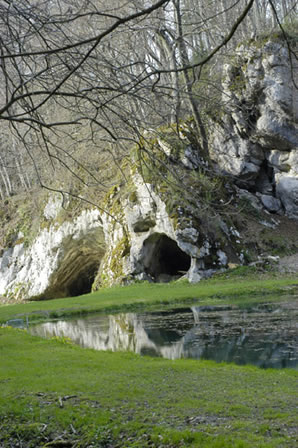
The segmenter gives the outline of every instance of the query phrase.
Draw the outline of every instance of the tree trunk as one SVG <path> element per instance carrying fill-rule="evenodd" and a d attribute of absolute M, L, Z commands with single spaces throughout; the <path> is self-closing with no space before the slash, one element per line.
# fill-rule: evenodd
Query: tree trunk
<path fill-rule="evenodd" d="M 180 4 L 180 0 L 173 0 L 175 15 L 177 31 L 177 38 L 179 55 L 180 57 L 183 70 L 182 69 L 182 74 L 185 85 L 187 97 L 192 111 L 198 132 L 201 138 L 201 145 L 202 153 L 203 157 L 207 160 L 209 159 L 209 151 L 207 135 L 199 110 L 197 102 L 193 93 L 192 87 L 193 83 L 189 75 L 188 70 L 186 67 L 190 65 L 186 45 L 184 40 L 182 22 Z"/>

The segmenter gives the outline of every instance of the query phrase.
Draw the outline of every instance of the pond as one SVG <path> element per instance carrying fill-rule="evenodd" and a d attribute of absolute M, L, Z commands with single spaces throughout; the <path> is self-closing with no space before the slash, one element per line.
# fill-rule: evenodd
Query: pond
<path fill-rule="evenodd" d="M 157 356 L 172 359 L 184 358 L 205 359 L 255 365 L 264 368 L 298 368 L 298 345 L 297 300 L 293 299 L 277 304 L 271 303 L 261 304 L 245 308 L 233 306 L 196 306 L 156 312 L 124 313 L 112 315 L 94 314 L 83 318 L 43 323 L 29 327 L 30 333 L 45 337 L 67 337 L 81 346 L 99 350 L 130 351 L 143 355 Z"/>

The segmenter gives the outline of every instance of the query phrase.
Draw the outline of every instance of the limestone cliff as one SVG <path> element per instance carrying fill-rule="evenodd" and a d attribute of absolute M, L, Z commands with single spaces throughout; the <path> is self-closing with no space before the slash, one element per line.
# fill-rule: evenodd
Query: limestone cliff
<path fill-rule="evenodd" d="M 230 262 L 241 263 L 245 257 L 237 229 L 232 224 L 231 220 L 225 221 L 222 217 L 213 215 L 208 209 L 210 205 L 202 200 L 201 205 L 191 189 L 200 188 L 200 182 L 192 178 L 188 185 L 193 202 L 181 191 L 175 191 L 173 186 L 161 181 L 157 184 L 154 180 L 145 183 L 139 172 L 131 173 L 130 188 L 130 195 L 125 195 L 121 189 L 114 188 L 110 195 L 106 204 L 110 213 L 102 216 L 106 242 L 109 249 L 104 256 L 98 276 L 94 286 L 109 285 L 121 281 L 145 280 L 161 282 L 165 282 L 185 276 L 192 282 L 196 282 L 212 273 L 214 269 L 225 266 Z M 176 170 L 180 169 L 180 174 L 188 172 L 176 161 Z M 173 201 L 176 194 L 178 198 Z"/>
<path fill-rule="evenodd" d="M 236 177 L 238 186 L 247 189 L 256 194 L 265 208 L 271 212 L 283 212 L 291 218 L 298 218 L 298 73 L 297 52 L 289 53 L 286 42 L 280 39 L 252 42 L 249 47 L 241 45 L 231 63 L 225 67 L 223 90 L 223 101 L 225 105 L 225 110 L 222 116 L 217 117 L 217 124 L 212 136 L 212 158 L 218 162 L 219 168 Z"/>
<path fill-rule="evenodd" d="M 65 220 L 62 224 L 56 220 L 62 208 L 62 201 L 60 197 L 51 196 L 44 209 L 43 216 L 43 225 L 29 246 L 24 239 L 24 234 L 20 231 L 16 236 L 16 241 L 12 243 L 10 247 L 3 250 L 0 259 L 0 295 L 5 295 L 14 299 L 31 298 L 49 298 L 69 296 L 90 292 L 91 286 L 103 252 L 102 241 L 102 228 L 98 210 L 84 210 L 72 221 Z"/>
<path fill-rule="evenodd" d="M 125 194 L 125 187 L 113 191 L 106 204 L 111 214 L 116 213 L 117 223 L 108 216 L 103 216 L 105 236 L 111 249 L 105 255 L 98 278 L 100 284 L 110 284 L 118 280 L 143 279 L 154 281 L 165 281 L 185 275 L 192 283 L 229 264 L 249 262 L 263 252 L 270 253 L 270 243 L 266 247 L 254 236 L 248 234 L 246 227 L 245 200 L 251 205 L 247 215 L 255 215 L 256 226 L 254 231 L 265 234 L 269 227 L 274 241 L 274 229 L 281 232 L 279 215 L 298 220 L 298 65 L 293 53 L 290 58 L 286 42 L 276 37 L 270 40 L 251 42 L 250 46 L 240 46 L 235 56 L 224 69 L 224 78 L 222 92 L 223 109 L 217 113 L 211 113 L 210 126 L 210 141 L 211 157 L 217 165 L 218 176 L 208 170 L 208 164 L 200 159 L 198 147 L 193 143 L 190 123 L 181 126 L 177 140 L 162 132 L 148 133 L 142 152 L 143 160 L 131 172 L 130 195 Z M 291 250 L 298 250 L 297 243 L 298 234 L 294 232 Z M 172 173 L 166 172 L 162 169 L 170 164 Z M 154 169 L 159 172 L 159 177 L 154 175 Z M 258 224 L 266 229 L 257 229 Z M 177 178 L 181 188 L 177 188 Z M 274 254 L 274 242 L 271 249 Z"/>
<path fill-rule="evenodd" d="M 82 294 L 111 284 L 145 280 L 163 282 L 185 277 L 191 282 L 196 282 L 214 272 L 232 265 L 252 262 L 264 254 L 271 255 L 297 253 L 298 185 L 298 121 L 297 60 L 289 55 L 286 43 L 279 39 L 251 42 L 249 46 L 240 46 L 233 60 L 225 67 L 222 94 L 223 109 L 209 113 L 209 132 L 211 163 L 201 158 L 198 143 L 190 120 L 180 125 L 156 130 L 149 130 L 141 139 L 122 168 L 126 178 L 117 180 L 101 205 L 105 212 L 94 209 L 83 210 L 73 218 L 58 219 L 62 209 L 61 201 L 55 196 L 48 196 L 36 235 L 28 243 L 20 229 L 11 230 L 13 238 L 7 239 L 0 256 L 0 295 L 16 298 L 48 298 Z"/>

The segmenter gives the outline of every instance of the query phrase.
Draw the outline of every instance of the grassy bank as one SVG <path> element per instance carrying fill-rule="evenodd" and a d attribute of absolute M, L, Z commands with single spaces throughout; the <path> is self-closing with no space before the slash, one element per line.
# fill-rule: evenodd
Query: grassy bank
<path fill-rule="evenodd" d="M 198 447 L 202 448 L 211 447 L 255 447 L 294 447 L 297 439 L 297 399 L 295 395 L 298 373 L 290 370 L 268 370 L 202 361 L 181 360 L 171 361 L 158 358 L 139 357 L 130 353 L 98 352 L 77 347 L 62 339 L 45 340 L 31 336 L 20 330 L 0 328 L 1 359 L 0 370 L 0 447 Z"/>
<path fill-rule="evenodd" d="M 64 338 L 46 340 L 32 336 L 21 330 L 0 327 L 0 448 L 68 447 L 77 448 L 157 447 L 262 448 L 295 447 L 297 442 L 297 398 L 296 391 L 298 372 L 293 370 L 263 370 L 249 366 L 239 366 L 203 361 L 181 360 L 172 361 L 159 358 L 140 357 L 131 353 L 98 352 L 73 345 Z M 266 300 L 279 300 L 282 292 L 297 294 L 297 278 L 262 278 L 233 276 L 227 279 L 217 278 L 193 286 L 181 283 L 157 285 L 142 284 L 108 289 L 89 295 L 73 298 L 4 306 L 0 307 L 0 322 L 28 313 L 31 318 L 65 316 L 93 311 L 122 310 L 197 300 L 201 303 L 243 303 Z"/>
<path fill-rule="evenodd" d="M 106 288 L 92 294 L 69 298 L 0 306 L 0 324 L 19 316 L 29 315 L 30 319 L 51 318 L 74 315 L 98 311 L 118 311 L 152 306 L 195 301 L 202 303 L 222 303 L 223 299 L 227 303 L 241 303 L 246 300 L 266 300 L 268 295 L 278 295 L 285 292 L 293 293 L 298 291 L 298 277 L 277 277 L 273 276 L 259 277 L 252 272 L 243 276 L 230 274 L 228 278 L 216 278 L 200 282 L 199 284 L 193 285 L 183 282 L 164 284 L 153 284 L 143 283 L 122 287 Z"/>

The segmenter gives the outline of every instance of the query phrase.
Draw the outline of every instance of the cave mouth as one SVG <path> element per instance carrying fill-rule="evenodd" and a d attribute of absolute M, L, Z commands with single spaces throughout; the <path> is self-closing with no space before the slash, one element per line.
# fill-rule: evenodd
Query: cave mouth
<path fill-rule="evenodd" d="M 67 252 L 59 268 L 51 278 L 51 285 L 43 295 L 45 298 L 50 299 L 66 297 L 74 297 L 91 293 L 93 284 L 99 268 L 100 262 L 102 257 L 99 257 L 99 254 L 86 252 L 84 254 L 74 249 L 68 252 Z"/>
<path fill-rule="evenodd" d="M 64 240 L 62 255 L 59 260 L 59 265 L 57 270 L 52 274 L 50 286 L 43 295 L 48 298 L 73 297 L 87 294 L 92 291 L 92 287 L 98 272 L 100 264 L 105 252 L 105 248 L 101 242 L 101 229 L 97 229 L 78 239 L 70 237 Z"/>
<path fill-rule="evenodd" d="M 191 264 L 191 260 L 190 256 L 181 250 L 175 241 L 163 234 L 153 234 L 147 239 L 145 241 L 143 245 L 144 260 L 145 272 L 151 276 L 157 282 L 165 282 L 182 277 L 189 269 Z"/>
<path fill-rule="evenodd" d="M 68 285 L 67 283 L 67 296 L 74 297 L 90 293 L 92 289 L 93 282 L 98 271 L 98 263 L 85 266 L 84 265 L 84 269 L 79 270 L 76 275 Z"/>

